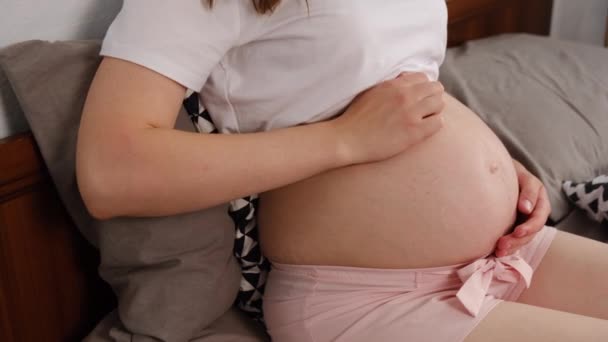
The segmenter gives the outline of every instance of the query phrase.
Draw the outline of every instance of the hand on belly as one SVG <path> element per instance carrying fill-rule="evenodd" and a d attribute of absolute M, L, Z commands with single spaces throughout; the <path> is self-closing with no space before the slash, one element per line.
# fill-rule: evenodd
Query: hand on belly
<path fill-rule="evenodd" d="M 451 97 L 446 97 L 445 125 L 441 131 L 424 141 L 389 159 L 374 163 L 360 164 L 334 170 L 261 195 L 259 222 L 263 251 L 272 261 L 299 264 L 324 264 L 350 266 L 389 268 L 431 267 L 466 262 L 491 253 L 497 240 L 511 227 L 515 219 L 518 190 L 517 180 L 509 154 L 489 128 L 473 113 Z"/>
<path fill-rule="evenodd" d="M 341 116 L 329 122 L 334 129 L 336 137 L 342 142 L 344 156 L 348 164 L 368 163 L 383 160 L 394 156 L 436 134 L 442 127 L 444 122 L 442 111 L 444 107 L 443 86 L 438 82 L 430 82 L 425 74 L 419 73 L 400 74 L 396 79 L 383 82 L 359 95 Z"/>

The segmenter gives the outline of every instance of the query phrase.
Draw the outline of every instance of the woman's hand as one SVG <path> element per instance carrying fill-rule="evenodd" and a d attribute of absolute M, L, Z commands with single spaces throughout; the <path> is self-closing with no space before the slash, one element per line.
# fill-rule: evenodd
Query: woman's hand
<path fill-rule="evenodd" d="M 438 82 L 431 82 L 423 73 L 405 73 L 394 79 L 379 84 L 359 95 L 351 104 L 344 114 L 331 121 L 336 129 L 337 136 L 341 143 L 343 155 L 350 164 L 376 161 L 389 158 L 436 133 L 443 126 L 443 116 L 441 112 L 444 107 L 444 87 Z"/>
<path fill-rule="evenodd" d="M 532 174 L 521 164 L 517 161 L 513 160 L 517 175 L 520 189 L 520 193 L 518 201 L 518 210 L 527 217 L 524 222 L 515 227 L 512 233 L 501 237 L 498 242 L 495 254 L 500 257 L 512 254 L 531 241 L 534 237 L 544 226 L 549 216 L 551 209 L 546 190 L 541 181 Z"/>

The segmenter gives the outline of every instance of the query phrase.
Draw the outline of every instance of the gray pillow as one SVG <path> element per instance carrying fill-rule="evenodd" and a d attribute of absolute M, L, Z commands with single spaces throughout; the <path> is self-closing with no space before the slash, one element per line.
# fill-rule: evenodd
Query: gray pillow
<path fill-rule="evenodd" d="M 531 35 L 505 35 L 466 43 L 460 47 L 450 49 L 441 71 L 441 80 L 448 91 L 478 114 L 488 124 L 504 143 L 514 158 L 520 161 L 542 179 L 547 188 L 552 206 L 551 218 L 555 223 L 564 218 L 572 209 L 560 187 L 564 180 L 585 181 L 608 171 L 608 49 L 555 40 Z"/>
<path fill-rule="evenodd" d="M 19 132 L 24 132 L 28 130 L 28 126 L 10 85 L 3 71 L 0 68 L 0 139 L 4 138 Z"/>
<path fill-rule="evenodd" d="M 0 66 L 4 71 L 22 108 L 64 205 L 78 227 L 90 242 L 99 248 L 101 257 L 100 274 L 113 288 L 118 298 L 117 312 L 121 322 L 113 325 L 105 336 L 92 336 L 98 340 L 105 340 L 112 336 L 120 336 L 129 340 L 187 341 L 195 337 L 205 336 L 200 341 L 215 340 L 213 322 L 225 322 L 220 318 L 229 309 L 235 298 L 239 287 L 240 273 L 232 252 L 235 227 L 227 214 L 227 204 L 199 212 L 170 217 L 141 219 L 123 218 L 97 222 L 87 212 L 78 191 L 75 178 L 75 146 L 81 112 L 87 91 L 99 63 L 99 43 L 87 41 L 55 42 L 29 41 L 0 50 Z M 235 332 L 230 335 L 259 340 L 260 333 L 248 327 L 240 329 L 235 328 Z"/>
<path fill-rule="evenodd" d="M 190 342 L 251 342 L 268 341 L 268 339 L 262 330 L 257 327 L 253 320 L 246 316 L 238 309 L 232 308 L 213 323 L 196 337 L 190 340 Z M 121 324 L 115 312 L 113 312 L 105 318 L 83 342 L 106 342 L 110 341 L 123 342 L 156 342 L 157 340 L 143 336 L 138 336 L 134 338 L 131 334 L 125 333 L 124 330 L 117 329 Z"/>

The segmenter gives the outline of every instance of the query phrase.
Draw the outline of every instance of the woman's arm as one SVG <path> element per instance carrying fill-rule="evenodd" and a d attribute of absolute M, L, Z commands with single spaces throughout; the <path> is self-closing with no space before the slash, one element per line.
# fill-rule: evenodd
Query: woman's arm
<path fill-rule="evenodd" d="M 150 70 L 122 60 L 106 58 L 101 65 L 90 90 L 83 113 L 77 149 L 77 177 L 80 190 L 88 209 L 95 217 L 103 219 L 118 216 L 159 216 L 198 210 L 226 202 L 232 199 L 277 188 L 334 168 L 354 163 L 386 158 L 433 133 L 440 128 L 440 118 L 430 119 L 421 117 L 436 111 L 438 88 L 429 82 L 411 81 L 411 96 L 396 96 L 382 106 L 376 103 L 361 105 L 344 119 L 259 133 L 227 135 L 209 135 L 177 131 L 173 129 L 185 92 L 184 87 Z M 400 116 L 404 123 L 399 130 L 409 129 L 409 136 L 395 140 L 395 117 Z M 395 93 L 402 92 L 406 82 L 402 81 L 381 91 Z M 399 106 L 408 108 L 409 113 L 416 112 L 420 117 L 417 121 L 403 114 Z M 363 112 L 376 107 L 375 120 Z M 379 102 L 376 95 L 358 102 Z M 382 132 L 394 138 L 390 139 L 375 138 Z"/>

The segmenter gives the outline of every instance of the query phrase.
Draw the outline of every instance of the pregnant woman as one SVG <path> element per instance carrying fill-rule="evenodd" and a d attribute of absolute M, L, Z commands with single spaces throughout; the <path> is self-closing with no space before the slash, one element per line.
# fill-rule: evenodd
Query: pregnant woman
<path fill-rule="evenodd" d="M 604 341 L 608 340 L 608 249 L 605 245 L 544 227 L 550 210 L 543 184 L 512 158 L 491 130 L 471 111 L 446 93 L 436 79 L 445 52 L 447 15 L 444 0 L 249 0 L 125 0 L 123 9 L 108 32 L 101 54 L 105 56 L 90 90 L 80 128 L 77 161 L 78 184 L 90 212 L 100 219 L 121 216 L 160 216 L 203 209 L 247 195 L 261 193 L 258 220 L 262 250 L 272 264 L 264 296 L 265 321 L 274 341 Z M 187 88 L 201 93 L 201 100 L 222 134 L 204 135 L 173 130 L 177 114 Z"/>

